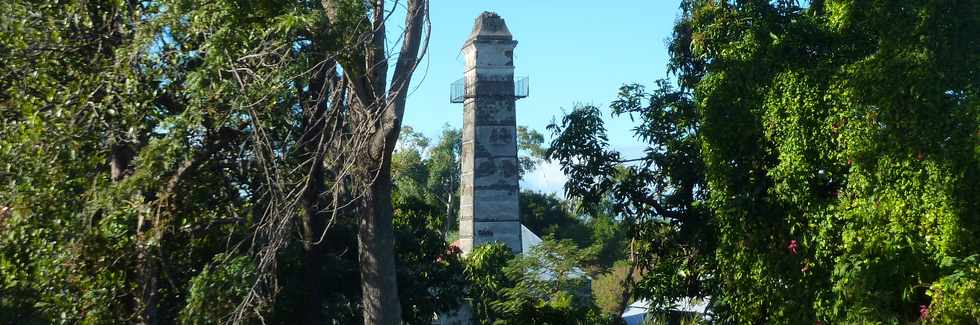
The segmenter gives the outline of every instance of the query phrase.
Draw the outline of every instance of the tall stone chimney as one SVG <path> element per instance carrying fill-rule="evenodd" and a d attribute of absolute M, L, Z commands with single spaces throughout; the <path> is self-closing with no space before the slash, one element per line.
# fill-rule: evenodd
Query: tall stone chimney
<path fill-rule="evenodd" d="M 514 253 L 522 253 L 521 226 L 518 201 L 519 179 L 517 154 L 515 101 L 519 96 L 515 96 L 513 51 L 517 44 L 500 15 L 490 12 L 484 12 L 477 18 L 472 32 L 462 49 L 465 59 L 464 83 L 457 82 L 461 90 L 454 89 L 453 101 L 464 103 L 464 124 L 462 138 L 461 197 L 459 219 L 459 245 L 464 254 L 469 253 L 475 246 L 492 242 L 505 243 Z"/>

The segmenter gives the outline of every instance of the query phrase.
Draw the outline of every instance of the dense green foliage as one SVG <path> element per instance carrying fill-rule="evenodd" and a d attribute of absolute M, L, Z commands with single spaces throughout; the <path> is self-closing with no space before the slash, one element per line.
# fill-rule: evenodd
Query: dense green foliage
<path fill-rule="evenodd" d="M 514 282 L 514 286 L 501 289 L 506 299 L 498 303 L 497 307 L 507 316 L 508 324 L 557 324 L 586 323 L 590 315 L 595 313 L 590 293 L 588 275 L 580 268 L 593 258 L 588 250 L 583 250 L 570 240 L 556 240 L 547 237 L 539 245 L 510 261 L 503 271 Z"/>
<path fill-rule="evenodd" d="M 553 236 L 557 238 L 570 239 L 580 246 L 588 246 L 591 242 L 591 235 L 590 230 L 574 213 L 574 207 L 568 206 L 573 202 L 565 201 L 554 194 L 547 194 L 524 190 L 520 195 L 520 207 L 521 223 L 530 230 L 540 236 Z"/>
<path fill-rule="evenodd" d="M 417 222 L 411 227 L 403 227 L 401 216 L 396 224 L 399 235 L 399 259 L 404 256 L 442 263 L 453 261 L 448 267 L 432 271 L 421 269 L 399 269 L 399 274 L 406 273 L 406 280 L 399 279 L 400 291 L 410 290 L 409 285 L 417 285 L 417 289 L 427 288 L 423 284 L 444 283 L 446 297 L 465 297 L 477 319 L 486 324 L 594 324 L 598 321 L 608 322 L 595 307 L 591 297 L 587 271 L 601 272 L 621 256 L 624 236 L 611 216 L 605 215 L 585 220 L 575 213 L 573 203 L 555 196 L 531 191 L 520 192 L 521 221 L 534 232 L 548 238 L 538 247 L 524 255 L 515 257 L 504 245 L 488 245 L 477 248 L 464 259 L 465 272 L 457 272 L 458 251 L 428 256 L 412 253 L 413 249 L 429 247 L 422 252 L 435 252 L 440 240 L 453 241 L 458 221 L 454 214 L 458 208 L 460 131 L 445 127 L 439 138 L 434 141 L 406 126 L 403 131 L 393 158 L 393 172 L 396 187 L 394 198 L 398 214 L 410 216 L 409 222 Z M 541 160 L 543 136 L 522 126 L 518 132 L 523 174 L 532 171 Z M 417 217 L 419 213 L 405 213 L 410 206 L 424 212 L 425 217 Z M 541 278 L 540 274 L 557 274 L 555 278 Z M 411 279 L 407 274 L 415 274 L 418 279 Z M 444 230 L 442 238 L 437 235 L 440 229 Z M 415 233 L 402 230 L 416 229 Z M 406 263 L 421 266 L 426 264 Z"/>
<path fill-rule="evenodd" d="M 547 194 L 531 191 L 522 191 L 520 195 L 520 212 L 522 219 L 522 224 L 534 233 L 542 237 L 553 237 L 557 239 L 565 239 L 573 241 L 575 245 L 591 251 L 592 256 L 579 266 L 588 268 L 590 272 L 601 272 L 611 267 L 615 262 L 624 258 L 628 243 L 623 227 L 612 210 L 608 201 L 604 201 L 589 214 L 580 213 L 579 202 L 575 200 L 566 200 L 554 194 Z"/>
<path fill-rule="evenodd" d="M 554 141 L 544 149 L 544 136 L 523 126 L 517 128 L 522 176 L 546 158 L 559 162 L 567 176 L 566 197 L 523 191 L 519 197 L 525 225 L 547 240 L 520 257 L 500 245 L 485 245 L 463 258 L 451 244 L 458 220 L 461 132 L 447 127 L 435 142 L 405 127 L 391 156 L 392 189 L 372 182 L 387 166 L 366 166 L 365 157 L 380 161 L 367 143 L 387 143 L 386 126 L 400 130 L 400 119 L 363 114 L 393 107 L 355 89 L 386 83 L 387 75 L 363 64 L 379 54 L 365 50 L 367 16 L 384 17 L 358 1 L 55 1 L 0 1 L 0 324 L 70 324 L 361 323 L 372 292 L 361 259 L 385 255 L 360 248 L 394 242 L 395 280 L 402 323 L 429 324 L 433 315 L 468 302 L 481 322 L 492 324 L 610 324 L 628 303 L 643 297 L 664 317 L 683 298 L 705 299 L 713 320 L 722 323 L 980 323 L 980 4 L 976 1 L 750 1 L 684 0 L 669 46 L 669 78 L 651 86 L 625 85 L 611 106 L 612 115 L 636 120 L 635 139 L 648 146 L 641 157 L 624 157 L 608 144 L 600 107 L 579 106 L 552 127 Z M 388 209 L 393 236 L 358 238 Z"/>
<path fill-rule="evenodd" d="M 470 252 L 465 261 L 465 276 L 471 284 L 468 295 L 474 316 L 485 324 L 491 324 L 504 317 L 503 313 L 498 310 L 497 306 L 500 302 L 507 301 L 502 289 L 514 287 L 514 282 L 503 271 L 509 261 L 514 259 L 514 254 L 504 244 L 492 244 L 476 247 Z"/>
<path fill-rule="evenodd" d="M 599 110 L 591 107 L 578 108 L 553 128 L 557 135 L 552 154 L 572 177 L 567 192 L 590 202 L 605 194 L 618 198 L 614 206 L 632 221 L 631 237 L 641 242 L 636 263 L 647 270 L 635 293 L 653 300 L 658 308 L 669 309 L 671 301 L 682 297 L 709 297 L 717 321 L 743 323 L 895 323 L 918 322 L 957 323 L 978 321 L 977 260 L 980 249 L 980 60 L 980 4 L 974 1 L 812 1 L 802 8 L 794 1 L 704 1 L 684 1 L 670 46 L 672 81 L 660 81 L 652 92 L 635 85 L 623 87 L 612 111 L 640 118 L 636 138 L 649 144 L 645 157 L 629 162 L 607 146 Z"/>
<path fill-rule="evenodd" d="M 455 262 L 434 272 L 423 269 L 399 270 L 407 275 L 405 281 L 399 280 L 400 290 L 409 290 L 408 284 L 417 284 L 420 290 L 425 283 L 444 283 L 448 296 L 466 296 L 476 316 L 485 323 L 514 324 L 565 324 L 571 322 L 589 323 L 601 317 L 592 300 L 587 280 L 590 272 L 602 272 L 621 256 L 624 237 L 616 221 L 607 215 L 585 220 L 574 212 L 573 202 L 562 200 L 558 196 L 523 190 L 520 194 L 522 222 L 533 232 L 547 238 L 540 246 L 522 256 L 515 257 L 504 245 L 489 245 L 478 248 L 463 260 L 466 266 L 466 272 L 456 272 Z M 393 172 L 396 188 L 394 198 L 399 216 L 409 216 L 409 220 L 398 219 L 399 245 L 399 258 L 406 256 L 442 263 L 460 258 L 452 252 L 428 256 L 412 253 L 414 248 L 424 252 L 436 252 L 442 238 L 437 231 L 444 228 L 444 240 L 453 241 L 458 221 L 453 216 L 458 205 L 460 132 L 446 127 L 435 142 L 407 126 L 403 131 L 393 158 Z M 542 136 L 523 127 L 518 135 L 526 139 L 521 141 L 521 159 L 526 162 L 525 172 L 531 171 L 541 158 L 535 155 L 545 152 L 540 146 Z M 536 275 L 555 274 L 555 278 L 543 279 Z M 402 227 L 404 221 L 415 222 L 411 227 Z M 410 279 L 407 274 L 415 274 L 419 279 Z M 416 212 L 404 211 L 415 206 Z M 415 233 L 401 231 L 415 229 Z M 428 250 L 421 246 L 432 245 Z M 425 264 L 405 263 L 420 266 Z M 451 291 L 461 289 L 467 292 Z M 457 279 L 465 274 L 465 279 Z"/>
<path fill-rule="evenodd" d="M 187 44 L 184 50 L 176 50 L 159 40 L 161 27 L 171 16 L 162 13 L 161 3 L 72 2 L 64 4 L 46 2 L 36 5 L 15 1 L 2 3 L 3 23 L 2 119 L 0 161 L 3 178 L 0 203 L 14 211 L 4 219 L 0 258 L 3 276 L 1 317 L 28 323 L 68 322 L 95 323 L 121 323 L 134 317 L 133 302 L 139 294 L 135 287 L 141 247 L 166 252 L 164 271 L 172 282 L 187 284 L 217 253 L 236 250 L 226 244 L 240 242 L 251 205 L 244 203 L 236 188 L 255 181 L 233 172 L 224 177 L 215 173 L 198 173 L 192 182 L 176 182 L 178 165 L 192 161 L 196 151 L 214 155 L 200 168 L 220 171 L 240 140 L 233 120 L 221 125 L 213 120 L 228 108 L 211 106 L 204 94 L 228 84 L 207 82 L 218 70 L 191 53 L 203 45 L 200 41 Z M 126 181 L 112 182 L 108 156 L 124 143 L 138 143 L 140 151 L 132 155 L 134 168 Z M 159 309 L 174 318 L 183 302 L 184 288 L 163 285 Z M 142 232 L 138 221 L 150 219 L 160 223 L 159 231 Z M 183 37 L 190 26 L 170 30 L 173 37 Z M 207 148 L 220 138 L 225 148 Z M 174 5 L 171 14 L 187 9 Z M 140 17 L 158 17 L 152 21 L 138 21 Z M 213 91 L 213 100 L 224 93 Z M 194 249 L 179 249 L 193 243 Z M 255 27 L 243 24 L 244 31 Z"/>
<path fill-rule="evenodd" d="M 617 317 L 602 314 L 594 304 L 590 290 L 590 277 L 579 267 L 588 263 L 592 256 L 587 250 L 582 250 L 570 240 L 556 240 L 548 238 L 528 252 L 516 257 L 504 244 L 490 244 L 477 247 L 465 259 L 465 275 L 470 284 L 469 291 L 470 302 L 477 319 L 483 324 L 588 324 L 592 325 L 617 324 Z"/>
<path fill-rule="evenodd" d="M 633 301 L 628 300 L 624 302 L 623 295 L 627 293 L 623 285 L 626 277 L 629 276 L 629 262 L 622 260 L 616 263 L 606 272 L 596 277 L 592 282 L 592 291 L 596 306 L 600 308 L 602 312 L 615 315 L 625 308 L 624 304 L 631 304 Z M 634 273 L 632 281 L 637 281 L 640 277 L 640 273 Z"/>
<path fill-rule="evenodd" d="M 307 103 L 311 91 L 331 74 L 323 65 L 349 31 L 342 18 L 327 29 L 321 2 L 219 1 L 162 1 L 5 1 L 0 4 L 0 290 L 0 323 L 37 324 L 63 323 L 114 324 L 141 322 L 212 324 L 234 319 L 238 321 L 295 324 L 316 313 L 335 323 L 357 323 L 361 318 L 356 234 L 358 222 L 349 208 L 332 218 L 327 233 L 312 232 L 292 197 L 308 180 L 308 130 L 317 124 L 314 106 Z M 454 308 L 462 285 L 460 259 L 449 254 L 439 228 L 428 227 L 442 209 L 408 198 L 397 205 L 396 237 L 405 323 L 427 323 L 435 310 Z M 319 305 L 307 305 L 312 291 L 325 292 Z M 330 178 L 323 185 L 349 186 L 343 178 Z M 310 258 L 324 261 L 321 268 L 307 268 Z M 364 8 L 340 8 L 341 18 Z M 310 276 L 321 280 L 314 286 L 305 280 Z M 309 250 L 317 242 L 324 250 Z"/>
<path fill-rule="evenodd" d="M 457 129 L 445 128 L 436 143 L 430 146 L 430 139 L 419 133 L 414 132 L 411 127 L 405 127 L 399 141 L 399 145 L 394 154 L 392 172 L 395 179 L 395 202 L 414 197 L 435 208 L 432 212 L 440 228 L 436 228 L 446 235 L 455 230 L 458 223 L 456 216 L 459 203 L 460 162 L 461 139 L 460 133 Z"/>

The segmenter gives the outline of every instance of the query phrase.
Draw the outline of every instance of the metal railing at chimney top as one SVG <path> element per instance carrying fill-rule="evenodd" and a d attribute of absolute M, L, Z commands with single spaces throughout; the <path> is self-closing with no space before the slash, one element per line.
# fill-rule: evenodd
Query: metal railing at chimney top
<path fill-rule="evenodd" d="M 466 78 L 460 78 L 451 84 L 450 91 L 450 103 L 463 103 L 466 98 L 471 98 L 475 96 L 475 89 L 471 87 L 467 87 Z M 525 76 L 514 77 L 514 95 L 515 99 L 519 99 L 528 97 L 529 91 L 529 77 Z"/>

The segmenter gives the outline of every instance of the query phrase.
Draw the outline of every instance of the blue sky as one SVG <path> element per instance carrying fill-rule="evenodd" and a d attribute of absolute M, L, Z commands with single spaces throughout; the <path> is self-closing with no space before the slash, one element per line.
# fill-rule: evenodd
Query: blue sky
<path fill-rule="evenodd" d="M 408 98 L 404 123 L 432 138 L 436 138 L 445 124 L 457 128 L 462 126 L 462 104 L 449 104 L 449 84 L 462 77 L 464 62 L 459 50 L 471 31 L 475 19 L 482 11 L 494 11 L 501 15 L 519 44 L 515 50 L 516 75 L 530 77 L 530 96 L 517 102 L 518 124 L 528 126 L 550 137 L 545 127 L 554 119 L 560 119 L 562 112 L 579 103 L 607 108 L 622 84 L 635 82 L 648 85 L 664 76 L 667 56 L 665 43 L 670 35 L 673 23 L 679 13 L 677 1 L 632 1 L 610 0 L 606 1 L 496 0 L 430 0 L 432 34 L 427 55 L 414 78 L 414 87 Z M 611 143 L 626 154 L 638 154 L 642 147 L 636 144 L 631 135 L 632 123 L 626 118 L 606 119 Z M 522 182 L 522 187 L 547 192 L 560 192 L 563 176 L 555 165 L 544 165 Z"/>

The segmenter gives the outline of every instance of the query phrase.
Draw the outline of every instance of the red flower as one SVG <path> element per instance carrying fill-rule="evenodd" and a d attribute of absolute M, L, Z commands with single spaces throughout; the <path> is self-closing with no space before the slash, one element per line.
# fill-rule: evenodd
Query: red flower
<path fill-rule="evenodd" d="M 926 305 L 920 305 L 919 308 L 919 312 L 920 318 L 921 320 L 925 320 L 928 316 L 928 306 Z"/>
<path fill-rule="evenodd" d="M 787 247 L 792 253 L 793 255 L 797 255 L 798 253 L 797 248 L 798 250 L 798 245 L 796 240 L 794 239 L 792 240 L 790 240 L 789 244 Z"/>
<path fill-rule="evenodd" d="M 453 255 L 462 253 L 461 249 L 458 246 L 452 245 L 448 247 L 448 253 Z"/>
<path fill-rule="evenodd" d="M 444 254 L 440 254 L 436 259 L 437 262 L 441 262 L 445 261 L 445 258 L 454 255 L 458 255 L 462 253 L 461 249 L 457 246 L 458 242 L 458 241 L 451 244 L 447 247 L 447 250 Z"/>

